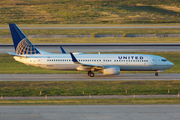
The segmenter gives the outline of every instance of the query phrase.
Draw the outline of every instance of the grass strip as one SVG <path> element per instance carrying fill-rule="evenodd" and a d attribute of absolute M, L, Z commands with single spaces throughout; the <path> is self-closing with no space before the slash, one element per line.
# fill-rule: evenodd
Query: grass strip
<path fill-rule="evenodd" d="M 29 40 L 33 43 L 180 43 L 179 37 L 173 37 L 157 38 L 153 37 L 155 38 L 138 37 L 132 38 L 128 37 L 124 38 L 113 38 L 109 37 L 107 38 L 29 38 Z M 0 38 L 0 43 L 13 43 L 12 39 L 10 38 Z"/>
<path fill-rule="evenodd" d="M 177 81 L 168 80 L 164 81 L 1 81 L 0 84 L 0 95 L 3 95 L 4 97 L 9 96 L 38 96 L 46 96 L 44 95 L 53 96 L 82 96 L 84 90 L 84 95 L 87 96 L 90 94 L 93 95 L 133 95 L 133 94 L 140 95 L 165 95 L 170 94 L 172 95 L 180 93 L 180 81 Z M 40 90 L 42 94 L 43 95 L 40 95 Z M 168 90 L 169 88 L 169 92 L 168 94 Z M 126 94 L 126 90 L 127 90 L 127 94 Z"/>
<path fill-rule="evenodd" d="M 0 7 L 1 11 L 0 12 L 1 16 L 0 19 L 0 23 L 6 24 L 4 23 L 37 24 L 93 24 L 116 24 L 133 23 L 131 24 L 137 23 L 141 24 L 142 23 L 179 23 L 180 18 L 179 17 L 179 1 L 177 0 L 154 1 L 144 0 L 136 1 L 132 0 L 126 1 L 122 0 L 104 1 L 100 0 L 94 1 L 74 0 L 68 1 L 70 0 L 63 0 L 59 1 L 57 0 L 53 1 L 43 0 L 30 1 L 24 0 L 19 1 L 9 0 L 7 3 L 6 0 L 0 0 Z"/>
<path fill-rule="evenodd" d="M 127 29 L 22 29 L 23 33 L 27 35 L 85 35 L 100 34 L 180 34 L 180 30 L 179 28 L 173 29 L 175 28 L 171 28 L 155 29 L 145 29 L 147 28 L 141 29 L 133 29 L 129 28 Z M 10 35 L 10 31 L 8 30 L 0 30 L 0 35 Z"/>
<path fill-rule="evenodd" d="M 159 104 L 157 105 L 166 104 L 180 104 L 180 98 L 135 98 L 131 99 L 77 99 L 69 100 L 71 99 L 57 100 L 24 100 L 0 100 L 0 105 L 148 105 Z"/>

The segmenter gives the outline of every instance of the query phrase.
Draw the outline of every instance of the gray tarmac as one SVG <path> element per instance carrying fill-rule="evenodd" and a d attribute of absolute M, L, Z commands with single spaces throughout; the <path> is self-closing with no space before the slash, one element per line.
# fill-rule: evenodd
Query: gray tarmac
<path fill-rule="evenodd" d="M 21 29 L 150 29 L 165 28 L 163 29 L 168 28 L 180 28 L 180 26 L 160 26 L 156 25 L 158 26 L 132 26 L 118 27 L 18 27 Z M 0 29 L 9 29 L 9 27 L 0 27 Z"/>
<path fill-rule="evenodd" d="M 73 43 L 66 44 L 60 43 L 52 44 L 46 43 L 48 44 L 42 43 L 40 44 L 34 44 L 37 48 L 48 52 L 57 53 L 61 53 L 60 48 L 61 45 L 65 50 L 67 52 L 105 52 L 168 52 L 166 51 L 175 52 L 180 52 L 180 44 L 178 43 L 132 43 L 128 44 L 118 43 L 87 43 L 85 44 L 81 43 L 77 43 L 71 44 Z M 0 44 L 0 54 L 3 54 L 9 52 L 15 52 L 13 44 Z"/>
<path fill-rule="evenodd" d="M 19 106 L 15 105 L 11 106 L 6 106 L 2 105 L 1 107 L 0 105 L 0 120 L 180 120 L 180 105 L 28 105 Z"/>
<path fill-rule="evenodd" d="M 116 81 L 139 80 L 180 80 L 180 74 L 173 74 L 175 73 L 169 74 L 159 73 L 159 76 L 155 76 L 154 73 L 123 73 L 119 75 L 104 75 L 99 73 L 94 75 L 96 76 L 94 77 L 90 77 L 86 74 L 0 74 L 0 81 Z"/>

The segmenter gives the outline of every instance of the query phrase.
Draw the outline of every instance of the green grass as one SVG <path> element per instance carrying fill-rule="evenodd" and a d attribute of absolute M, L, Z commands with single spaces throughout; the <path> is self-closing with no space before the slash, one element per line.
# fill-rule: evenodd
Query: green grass
<path fill-rule="evenodd" d="M 22 63 L 15 61 L 12 56 L 5 54 L 1 54 L 0 57 L 0 74 L 21 74 L 19 73 L 28 74 L 51 74 L 70 73 L 83 73 L 85 72 L 71 71 L 63 71 L 51 70 L 39 68 L 38 67 L 28 66 Z M 174 63 L 175 64 L 172 68 L 165 70 L 164 74 L 165 73 L 180 73 L 180 53 L 178 52 L 135 52 L 138 54 L 149 54 L 156 55 L 164 57 L 168 60 Z M 135 70 L 134 72 L 132 71 L 121 71 L 121 73 L 135 73 Z M 146 72 L 139 72 L 142 73 L 147 73 L 148 71 Z M 132 54 L 136 54 L 134 53 L 132 52 Z M 122 53 L 117 53 L 120 54 Z M 150 71 L 149 73 L 151 73 Z"/>
<path fill-rule="evenodd" d="M 160 81 L 156 80 L 158 81 L 1 81 L 0 84 L 0 95 L 7 96 L 46 96 L 44 95 L 53 96 L 83 96 L 82 91 L 84 91 L 84 95 L 88 96 L 89 94 L 94 95 L 126 95 L 125 91 L 127 90 L 127 95 L 134 95 L 132 94 L 141 95 L 153 95 L 172 94 L 176 94 L 180 93 L 180 81 L 171 81 L 173 80 Z M 42 91 L 42 95 L 40 95 L 40 91 Z M 168 92 L 168 88 L 170 92 L 169 94 Z"/>
<path fill-rule="evenodd" d="M 28 30 L 26 29 L 22 29 L 23 33 L 27 35 L 84 35 L 101 34 L 180 34 L 180 29 L 176 28 L 178 29 L 174 29 L 168 28 L 170 29 L 32 29 Z M 0 35 L 10 35 L 10 31 L 8 30 L 0 30 Z"/>
<path fill-rule="evenodd" d="M 180 19 L 179 15 L 180 13 L 179 9 L 180 3 L 178 0 L 158 0 L 154 1 L 144 0 L 130 0 L 126 1 L 122 0 L 106 0 L 108 1 L 100 0 L 70 0 L 72 1 L 66 0 L 55 0 L 51 1 L 47 0 L 40 1 L 42 0 L 18 0 L 20 1 L 9 0 L 8 2 L 5 0 L 0 0 L 0 23 L 15 23 L 32 24 L 30 23 L 39 24 L 95 24 L 99 23 L 103 24 L 107 24 L 112 23 L 110 24 L 139 23 L 179 23 Z"/>
<path fill-rule="evenodd" d="M 145 105 L 164 104 L 180 104 L 180 99 L 178 98 L 139 98 L 141 99 L 136 98 L 134 99 L 75 99 L 71 100 L 67 99 L 59 100 L 2 100 L 0 101 L 0 105 Z"/>
<path fill-rule="evenodd" d="M 114 38 L 108 37 L 110 38 L 29 38 L 29 40 L 33 43 L 180 43 L 179 37 L 175 37 L 171 38 L 167 37 L 163 38 L 148 38 L 144 37 L 138 38 L 139 37 L 132 38 L 128 37 L 124 38 Z M 0 38 L 0 43 L 13 43 L 11 38 Z"/>

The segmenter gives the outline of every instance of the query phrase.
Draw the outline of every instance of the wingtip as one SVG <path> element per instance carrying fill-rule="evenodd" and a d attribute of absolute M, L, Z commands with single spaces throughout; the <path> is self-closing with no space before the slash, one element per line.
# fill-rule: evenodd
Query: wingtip
<path fill-rule="evenodd" d="M 79 63 L 78 62 L 74 55 L 72 55 L 74 54 L 70 52 L 71 57 L 73 62 L 75 63 Z"/>
<path fill-rule="evenodd" d="M 67 54 L 65 50 L 64 50 L 62 46 L 60 46 L 60 48 L 63 54 Z"/>

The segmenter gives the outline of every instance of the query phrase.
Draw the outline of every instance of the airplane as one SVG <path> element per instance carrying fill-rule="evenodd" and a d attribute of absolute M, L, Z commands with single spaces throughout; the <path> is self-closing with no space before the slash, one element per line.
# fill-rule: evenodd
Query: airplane
<path fill-rule="evenodd" d="M 15 51 L 15 52 L 16 53 L 8 52 L 8 54 L 13 55 L 15 60 L 23 63 L 27 65 L 30 65 L 43 68 L 57 70 L 71 70 L 86 71 L 89 77 L 94 77 L 94 72 L 99 72 L 104 74 L 102 75 L 117 75 L 122 71 L 155 71 L 155 76 L 156 76 L 160 75 L 158 73 L 163 71 L 174 66 L 174 64 L 163 57 L 155 55 L 139 54 L 91 54 L 75 53 L 71 53 L 69 54 L 61 47 L 62 54 L 52 53 L 40 50 L 35 47 L 20 29 L 16 24 L 9 24 L 9 26 L 14 45 Z"/>

